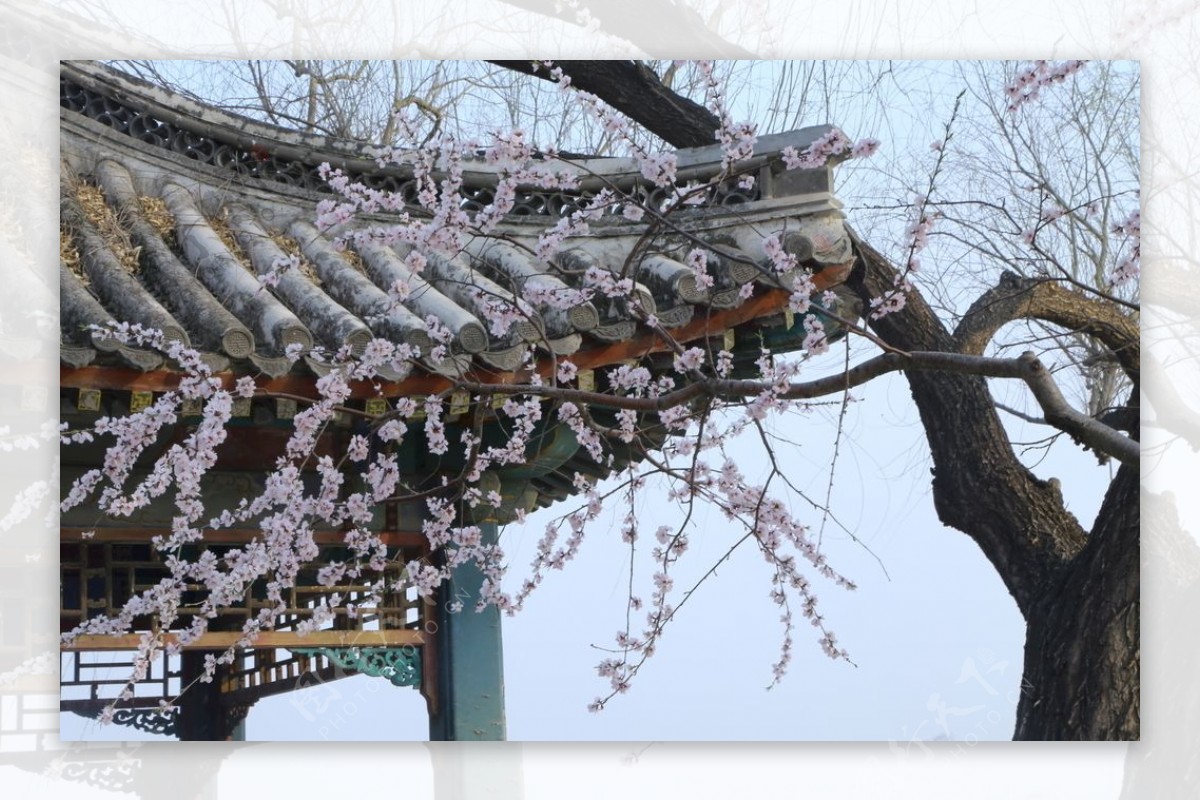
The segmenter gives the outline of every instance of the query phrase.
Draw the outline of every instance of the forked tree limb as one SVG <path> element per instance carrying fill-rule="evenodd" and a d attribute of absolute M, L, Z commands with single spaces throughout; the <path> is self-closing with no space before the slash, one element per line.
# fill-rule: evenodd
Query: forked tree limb
<path fill-rule="evenodd" d="M 1006 270 L 995 287 L 985 293 L 973 303 L 955 330 L 959 352 L 980 355 L 1000 327 L 1017 319 L 1036 319 L 1087 335 L 1104 344 L 1113 354 L 1131 380 L 1138 382 L 1140 369 L 1140 333 L 1137 319 L 1123 312 L 1117 305 L 1064 287 L 1056 281 L 1022 277 Z"/>

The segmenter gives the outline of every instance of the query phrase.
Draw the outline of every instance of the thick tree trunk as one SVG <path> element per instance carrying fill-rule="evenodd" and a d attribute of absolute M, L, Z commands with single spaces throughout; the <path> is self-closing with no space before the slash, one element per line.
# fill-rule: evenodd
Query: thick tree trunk
<path fill-rule="evenodd" d="M 1140 642 L 1139 471 L 1125 465 L 1112 482 L 1087 544 L 1055 582 L 1047 586 L 1026 614 L 1027 626 L 1024 672 L 1014 740 L 1135 740 L 1139 738 Z"/>

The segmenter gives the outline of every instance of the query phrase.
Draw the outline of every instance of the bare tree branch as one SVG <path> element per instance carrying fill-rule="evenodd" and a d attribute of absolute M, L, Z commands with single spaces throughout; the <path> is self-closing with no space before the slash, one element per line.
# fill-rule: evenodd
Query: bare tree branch
<path fill-rule="evenodd" d="M 1066 289 L 1055 281 L 1027 278 L 1006 271 L 995 288 L 987 292 L 974 303 L 960 322 L 955 332 L 959 351 L 971 354 L 982 354 L 987 344 L 1000 327 L 1017 319 L 1026 318 L 1049 322 L 1093 337 L 1109 348 L 1133 382 L 1138 380 L 1140 368 L 1140 334 L 1137 321 L 1122 312 L 1113 304 L 1082 293 Z"/>
<path fill-rule="evenodd" d="M 597 95 L 614 108 L 635 120 L 642 126 L 675 147 L 696 147 L 714 144 L 716 131 L 720 126 L 720 120 L 703 106 L 677 94 L 666 87 L 655 73 L 641 61 L 555 61 L 570 78 L 572 86 Z M 495 65 L 550 81 L 549 70 L 534 68 L 535 62 L 526 61 L 491 61 Z"/>
<path fill-rule="evenodd" d="M 789 400 L 811 399 L 844 391 L 894 371 L 934 371 L 997 378 L 1019 379 L 1027 384 L 1045 414 L 1045 422 L 1066 433 L 1088 447 L 1126 463 L 1138 464 L 1141 450 L 1137 442 L 1070 406 L 1055 383 L 1050 372 L 1031 351 L 1013 360 L 956 353 L 916 351 L 902 354 L 888 353 L 874 357 L 841 373 L 806 382 L 792 384 L 778 393 L 778 397 Z M 531 395 L 603 408 L 624 409 L 646 412 L 661 412 L 705 397 L 739 400 L 777 391 L 773 384 L 760 381 L 709 378 L 693 382 L 681 389 L 655 397 L 635 397 L 561 387 L 527 384 L 498 385 L 467 381 L 457 382 L 458 387 L 479 395 Z"/>

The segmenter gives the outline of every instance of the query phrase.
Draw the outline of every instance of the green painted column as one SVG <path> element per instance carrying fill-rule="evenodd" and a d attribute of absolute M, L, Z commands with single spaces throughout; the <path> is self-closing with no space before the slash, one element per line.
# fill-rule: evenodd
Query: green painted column
<path fill-rule="evenodd" d="M 483 574 L 475 565 L 469 564 L 459 567 L 441 593 L 437 623 L 438 685 L 438 708 L 430 719 L 430 739 L 436 741 L 497 741 L 506 739 L 501 622 L 500 611 L 491 605 L 482 612 L 474 611 Z M 496 523 L 479 523 L 485 544 L 495 542 L 497 535 Z M 451 614 L 450 607 L 456 601 L 461 602 L 463 610 Z"/>

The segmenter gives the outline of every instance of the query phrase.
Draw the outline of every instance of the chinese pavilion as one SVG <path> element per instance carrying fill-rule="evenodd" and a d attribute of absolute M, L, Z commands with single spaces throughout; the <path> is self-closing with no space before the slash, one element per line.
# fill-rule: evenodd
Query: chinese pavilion
<path fill-rule="evenodd" d="M 474 241 L 453 260 L 430 254 L 420 276 L 408 270 L 400 247 L 374 243 L 342 250 L 314 226 L 317 203 L 332 196 L 318 169 L 328 162 L 367 187 L 416 195 L 415 181 L 403 165 L 379 166 L 363 145 L 280 129 L 222 112 L 91 62 L 61 66 L 61 417 L 73 430 L 142 409 L 181 381 L 180 367 L 156 352 L 96 337 L 88 327 L 115 321 L 141 324 L 192 346 L 227 385 L 250 375 L 258 392 L 236 402 L 231 430 L 203 492 L 215 508 L 255 495 L 280 454 L 298 411 L 317 397 L 315 382 L 329 368 L 314 351 L 361 350 L 375 337 L 430 349 L 424 320 L 434 315 L 452 335 L 448 355 L 356 384 L 349 404 L 362 415 L 343 415 L 319 440 L 320 453 L 341 454 L 366 417 L 385 413 L 397 399 L 451 389 L 459 376 L 484 384 L 520 383 L 521 370 L 545 370 L 550 359 L 568 357 L 579 367 L 579 388 L 604 386 L 606 367 L 635 361 L 657 372 L 671 368 L 666 345 L 634 321 L 624 300 L 597 298 L 566 310 L 547 307 L 498 336 L 489 328 L 489 307 L 475 287 L 497 297 L 519 297 L 528 287 L 577 288 L 588 268 L 619 272 L 649 224 L 611 212 L 548 263 L 529 256 L 537 235 L 604 185 L 656 204 L 668 195 L 645 180 L 632 159 L 594 157 L 566 167 L 582 175 L 577 191 L 526 191 L 500 228 L 505 238 Z M 500 623 L 496 608 L 450 614 L 447 599 L 475 599 L 481 576 L 462 567 L 437 604 L 401 588 L 360 616 L 340 607 L 332 623 L 304 635 L 295 629 L 312 614 L 320 559 L 335 558 L 347 547 L 339 530 L 315 532 L 323 555 L 290 591 L 284 624 L 262 634 L 208 683 L 195 683 L 206 657 L 238 643 L 244 623 L 265 603 L 253 587 L 242 603 L 223 608 L 203 636 L 151 666 L 131 697 L 117 703 L 116 722 L 192 740 L 240 739 L 247 710 L 261 698 L 359 673 L 419 690 L 428 704 L 431 740 L 492 740 L 505 738 Z M 635 294 L 678 341 L 732 349 L 739 364 L 750 365 L 764 346 L 776 351 L 799 348 L 805 332 L 787 309 L 790 277 L 769 269 L 763 241 L 775 235 L 821 289 L 839 289 L 855 260 L 833 190 L 833 166 L 788 171 L 780 151 L 804 149 L 831 130 L 823 126 L 761 137 L 752 160 L 753 187 L 720 186 L 672 216 L 688 236 L 651 247 L 634 266 Z M 172 508 L 164 501 L 117 520 L 77 506 L 61 518 L 61 630 L 67 632 L 92 616 L 117 614 L 128 599 L 167 575 L 151 540 L 171 526 Z M 564 425 L 545 423 L 522 465 L 493 470 L 483 478 L 504 503 L 473 519 L 491 537 L 519 512 L 549 505 L 574 493 L 571 474 L 601 472 Z M 95 718 L 125 683 L 131 650 L 156 620 L 138 619 L 129 635 L 82 635 L 62 647 L 61 709 Z M 409 559 L 435 559 L 421 531 L 423 504 L 396 501 L 376 510 L 375 524 L 398 574 Z M 422 487 L 462 465 L 432 455 L 413 431 L 399 456 L 407 482 Z M 487 208 L 498 176 L 482 159 L 466 165 L 461 207 L 470 213 Z M 722 154 L 717 146 L 676 151 L 680 184 L 720 174 Z M 61 451 L 62 485 L 101 463 L 102 445 L 73 445 Z M 207 531 L 202 547 L 218 554 L 260 535 L 253 527 Z M 682 255 L 698 242 L 708 249 L 711 286 L 699 280 Z M 472 413 L 479 398 L 455 391 L 449 404 L 448 428 Z M 158 444 L 163 449 L 188 434 L 201 410 L 185 407 L 184 416 Z M 400 279 L 416 288 L 400 308 L 386 290 Z M 262 280 L 283 257 L 300 264 L 273 283 Z M 637 454 L 614 441 L 617 468 Z M 366 216 L 354 224 L 387 223 L 386 215 Z M 348 604 L 362 587 L 340 587 Z M 503 434 L 486 420 L 484 437 Z M 159 710 L 187 687 L 174 709 Z"/>

